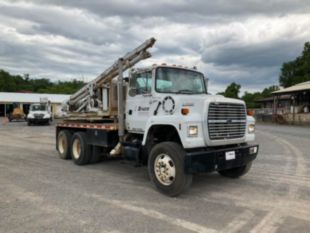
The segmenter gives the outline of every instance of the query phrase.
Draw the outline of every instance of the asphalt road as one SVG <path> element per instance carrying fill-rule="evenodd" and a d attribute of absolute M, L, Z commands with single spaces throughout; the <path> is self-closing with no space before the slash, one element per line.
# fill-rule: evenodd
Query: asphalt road
<path fill-rule="evenodd" d="M 35 126 L 29 127 L 23 122 L 0 125 L 0 232 L 110 232 L 233 232 L 310 232 L 310 128 L 286 126 L 257 125 L 257 141 L 261 146 L 258 158 L 254 163 L 252 169 L 248 175 L 236 180 L 221 177 L 216 173 L 195 176 L 192 187 L 189 192 L 176 198 L 169 198 L 157 192 L 149 181 L 145 167 L 135 168 L 130 164 L 119 161 L 108 161 L 97 164 L 80 167 L 69 161 L 60 160 L 55 149 L 54 126 Z"/>

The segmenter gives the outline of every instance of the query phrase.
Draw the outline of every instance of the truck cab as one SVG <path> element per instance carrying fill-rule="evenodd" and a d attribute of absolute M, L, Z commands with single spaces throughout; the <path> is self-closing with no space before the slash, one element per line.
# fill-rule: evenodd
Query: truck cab
<path fill-rule="evenodd" d="M 162 65 L 154 66 L 148 68 L 138 69 L 133 69 L 130 73 L 125 112 L 126 117 L 125 126 L 132 142 L 140 141 L 144 153 L 140 154 L 140 160 L 148 162 L 150 177 L 159 189 L 163 190 L 172 184 L 177 177 L 177 166 L 181 166 L 184 171 L 183 183 L 177 188 L 164 191 L 170 194 L 177 193 L 191 182 L 191 174 L 216 171 L 225 176 L 237 178 L 248 172 L 252 162 L 256 157 L 258 150 L 258 145 L 250 145 L 249 142 L 254 141 L 255 121 L 253 117 L 247 115 L 246 107 L 244 101 L 225 97 L 218 95 L 210 95 L 207 91 L 207 80 L 201 72 L 183 67 Z M 128 143 L 124 148 L 125 158 L 127 149 L 131 157 L 137 145 Z"/>
<path fill-rule="evenodd" d="M 29 112 L 27 116 L 27 122 L 30 127 L 30 125 L 45 124 L 50 124 L 50 123 L 52 120 L 52 115 L 50 107 L 51 106 L 47 103 L 33 103 L 35 104 L 31 104 L 29 108 Z"/>
<path fill-rule="evenodd" d="M 128 132 L 143 135 L 143 145 L 147 142 L 148 134 L 153 128 L 166 126 L 177 133 L 176 137 L 178 137 L 184 148 L 193 148 L 209 146 L 226 145 L 241 143 L 254 140 L 254 118 L 246 115 L 246 107 L 244 101 L 236 99 L 228 98 L 218 95 L 210 95 L 207 91 L 207 80 L 202 73 L 194 69 L 172 66 L 163 65 L 159 66 L 155 66 L 145 69 L 133 69 L 130 73 L 126 104 L 126 128 Z M 251 130 L 245 130 L 251 126 Z"/>

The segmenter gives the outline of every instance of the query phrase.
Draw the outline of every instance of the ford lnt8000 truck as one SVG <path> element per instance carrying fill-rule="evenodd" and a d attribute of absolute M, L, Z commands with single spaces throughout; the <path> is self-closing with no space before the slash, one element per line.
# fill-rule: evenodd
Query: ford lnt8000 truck
<path fill-rule="evenodd" d="M 249 143 L 254 141 L 255 122 L 253 117 L 247 115 L 245 103 L 240 100 L 211 95 L 207 93 L 207 80 L 202 73 L 193 68 L 162 64 L 144 68 L 132 68 L 135 64 L 151 56 L 147 50 L 155 44 L 155 39 L 151 38 L 135 49 L 116 61 L 113 65 L 95 79 L 71 96 L 64 107 L 67 111 L 66 118 L 56 126 L 56 145 L 59 155 L 63 159 L 72 159 L 77 165 L 81 165 L 98 162 L 102 156 L 123 158 L 132 161 L 136 164 L 147 165 L 150 179 L 158 190 L 169 196 L 177 196 L 191 186 L 193 174 L 217 171 L 224 176 L 232 178 L 237 178 L 247 173 L 258 153 L 258 145 Z M 130 68 L 129 77 L 123 78 L 123 72 Z"/>

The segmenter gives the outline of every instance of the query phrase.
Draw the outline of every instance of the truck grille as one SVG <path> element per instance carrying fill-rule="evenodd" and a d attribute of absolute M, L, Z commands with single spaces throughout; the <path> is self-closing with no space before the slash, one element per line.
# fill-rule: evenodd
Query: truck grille
<path fill-rule="evenodd" d="M 42 119 L 44 116 L 44 114 L 34 114 L 34 117 L 38 119 Z"/>
<path fill-rule="evenodd" d="M 226 103 L 210 103 L 209 107 L 208 116 L 208 126 L 209 136 L 210 140 L 214 140 L 233 139 L 240 138 L 244 137 L 246 128 L 246 112 L 244 104 Z"/>

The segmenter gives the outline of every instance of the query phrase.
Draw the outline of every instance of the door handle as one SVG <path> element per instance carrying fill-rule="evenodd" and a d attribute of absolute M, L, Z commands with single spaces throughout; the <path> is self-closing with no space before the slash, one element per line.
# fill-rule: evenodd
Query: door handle
<path fill-rule="evenodd" d="M 132 111 L 131 108 L 128 112 L 129 115 L 132 115 Z"/>

